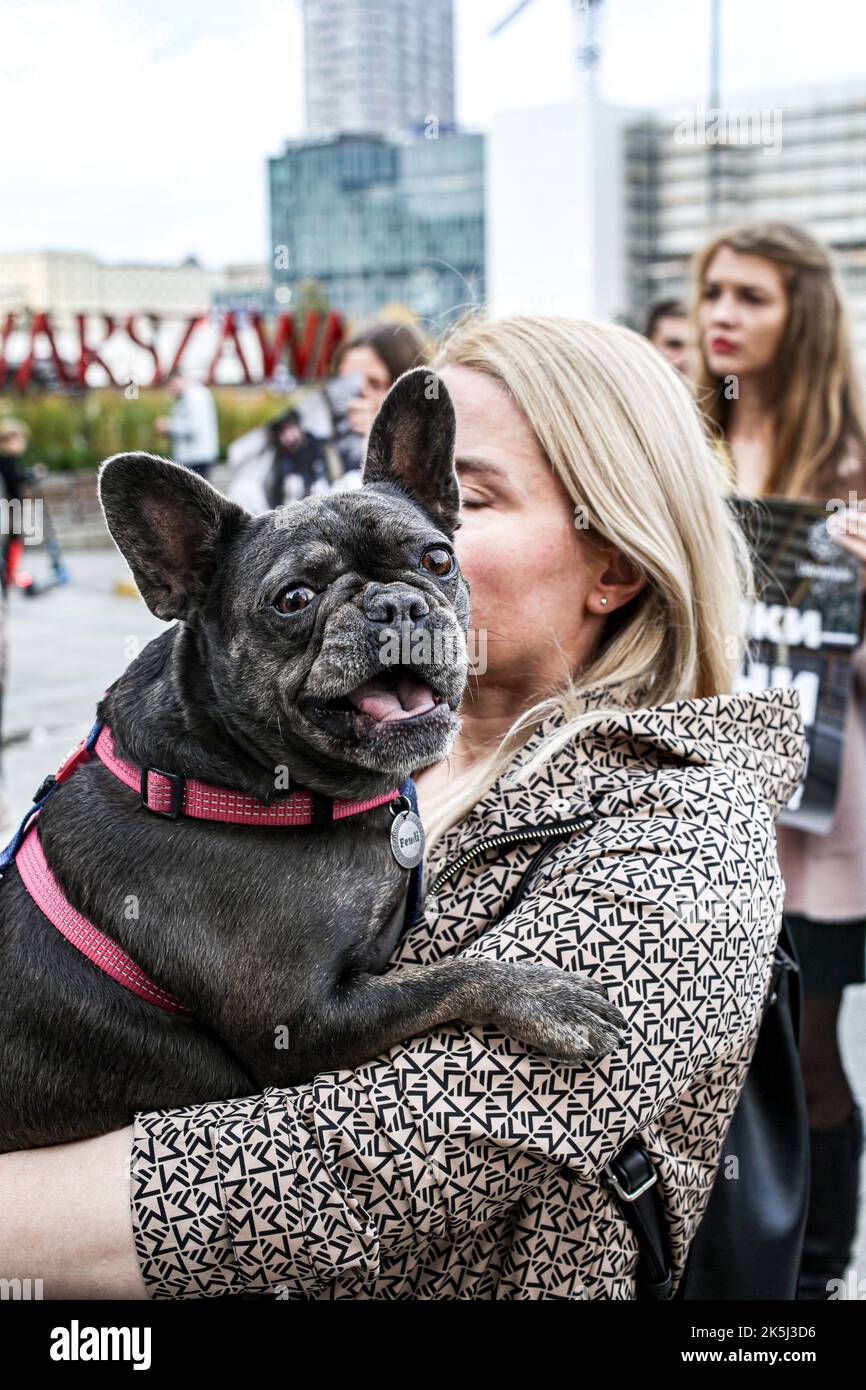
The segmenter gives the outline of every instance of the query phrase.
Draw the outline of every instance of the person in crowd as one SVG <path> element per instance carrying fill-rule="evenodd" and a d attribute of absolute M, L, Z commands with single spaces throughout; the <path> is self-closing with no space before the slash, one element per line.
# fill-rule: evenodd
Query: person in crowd
<path fill-rule="evenodd" d="M 194 378 L 175 373 L 168 382 L 168 389 L 174 399 L 174 404 L 168 417 L 161 417 L 156 423 L 157 432 L 168 436 L 172 459 L 207 478 L 219 455 L 219 440 L 216 407 L 213 395 L 207 386 Z"/>
<path fill-rule="evenodd" d="M 691 342 L 691 330 L 688 309 L 681 301 L 674 299 L 663 299 L 651 305 L 645 318 L 644 335 L 671 363 L 678 371 L 688 374 Z"/>
<path fill-rule="evenodd" d="M 20 507 L 23 500 L 22 486 L 25 481 L 20 467 L 27 450 L 30 434 L 28 426 L 16 418 L 8 416 L 0 420 L 0 483 L 7 508 L 7 518 L 10 522 L 3 529 L 3 548 L 1 577 L 4 590 L 12 582 L 23 548 L 23 539 L 11 525 L 11 509 L 8 504 L 17 502 Z"/>
<path fill-rule="evenodd" d="M 722 1144 L 753 1055 L 782 917 L 773 820 L 803 776 L 805 740 L 794 691 L 734 692 L 741 605 L 751 586 L 747 546 L 718 485 L 717 466 L 688 386 L 640 336 L 625 328 L 543 316 L 457 324 L 433 362 L 454 403 L 460 508 L 454 550 L 471 589 L 474 629 L 488 638 L 460 709 L 462 722 L 451 757 L 416 775 L 420 812 L 428 832 L 422 912 L 392 954 L 392 968 L 418 967 L 464 951 L 525 966 L 545 963 L 594 976 L 628 1020 L 621 1047 L 583 1065 L 563 1064 L 483 1023 L 427 1027 L 359 1067 L 256 1096 L 136 1115 L 133 1126 L 93 1140 L 0 1157 L 0 1275 L 42 1276 L 47 1297 L 187 1298 L 254 1295 L 299 1299 L 623 1300 L 636 1297 L 637 1241 L 605 1177 L 605 1167 L 628 1139 L 640 1134 L 656 1156 L 676 1287 L 719 1166 Z M 534 829 L 554 820 L 561 831 L 540 865 Z"/>
<path fill-rule="evenodd" d="M 0 747 L 2 743 L 7 661 L 7 591 L 14 578 L 24 546 L 23 537 L 17 529 L 13 504 L 22 504 L 24 479 L 21 466 L 29 444 L 30 432 L 27 424 L 11 415 L 0 419 L 0 486 L 2 490 L 5 514 L 2 530 L 2 556 L 0 560 Z M 0 767 L 0 831 L 9 828 L 8 805 Z"/>
<path fill-rule="evenodd" d="M 696 318 L 700 355 L 698 398 L 720 434 L 733 488 L 742 496 L 839 501 L 839 542 L 861 560 L 866 560 L 866 512 L 840 505 L 866 497 L 866 414 L 852 354 L 846 314 L 827 250 L 805 230 L 784 223 L 743 226 L 715 238 L 699 252 L 696 264 Z M 827 1299 L 829 1280 L 842 1277 L 850 1259 L 857 1221 L 863 1116 L 852 1092 L 838 1044 L 838 1020 L 845 987 L 864 982 L 866 957 L 866 647 L 862 640 L 853 654 L 853 684 L 836 812 L 828 835 L 811 834 L 787 824 L 777 826 L 779 860 L 786 886 L 785 910 L 799 953 L 805 996 L 801 1052 L 811 1128 L 812 1185 L 799 1294 L 802 1299 Z"/>
<path fill-rule="evenodd" d="M 270 508 L 280 507 L 286 503 L 331 490 L 331 474 L 343 470 L 334 460 L 332 447 L 329 442 L 305 430 L 300 412 L 296 409 L 290 409 L 270 425 L 269 430 L 273 446 L 273 462 L 266 481 L 267 503 Z"/>
<path fill-rule="evenodd" d="M 367 436 L 373 420 L 388 390 L 399 375 L 425 360 L 426 348 L 418 331 L 409 323 L 383 321 L 353 336 L 340 347 L 334 361 L 335 377 L 358 379 L 358 392 L 346 400 L 346 392 L 337 390 L 338 382 L 332 379 L 321 388 L 327 399 L 321 402 L 333 421 L 333 435 L 325 440 L 306 428 L 302 410 L 293 407 L 279 415 L 264 432 L 262 505 L 272 508 L 318 493 L 353 489 L 360 486 L 362 465 Z"/>
<path fill-rule="evenodd" d="M 334 362 L 338 375 L 357 375 L 360 379 L 360 393 L 348 403 L 346 413 L 349 426 L 366 439 L 376 414 L 390 387 L 405 372 L 426 362 L 430 351 L 419 329 L 412 322 L 384 320 L 376 323 L 352 336 L 341 346 Z"/>

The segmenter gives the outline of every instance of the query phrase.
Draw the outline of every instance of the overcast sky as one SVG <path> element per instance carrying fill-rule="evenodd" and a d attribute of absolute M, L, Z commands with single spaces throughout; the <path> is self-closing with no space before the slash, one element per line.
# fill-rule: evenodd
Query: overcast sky
<path fill-rule="evenodd" d="M 177 260 L 192 252 L 209 265 L 266 258 L 268 251 L 265 158 L 279 151 L 284 139 L 304 133 L 300 4 L 292 0 L 0 0 L 0 249 L 86 249 L 110 260 Z M 861 0 L 723 0 L 723 92 L 748 92 L 866 78 L 866 15 Z M 505 33 L 491 40 L 487 31 L 515 0 L 456 0 L 458 118 L 466 127 L 485 128 L 496 109 L 566 100 L 572 88 L 570 0 L 537 0 Z M 706 96 L 709 0 L 607 0 L 602 26 L 601 95 L 623 105 L 668 106 Z"/>

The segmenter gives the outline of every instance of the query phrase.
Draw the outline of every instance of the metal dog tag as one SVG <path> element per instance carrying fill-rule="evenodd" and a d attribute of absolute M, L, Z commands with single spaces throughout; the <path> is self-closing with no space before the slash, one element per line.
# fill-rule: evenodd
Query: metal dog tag
<path fill-rule="evenodd" d="M 424 848 L 424 832 L 421 820 L 412 810 L 398 814 L 394 819 L 390 831 L 391 848 L 395 859 L 404 868 L 413 868 L 422 860 Z"/>

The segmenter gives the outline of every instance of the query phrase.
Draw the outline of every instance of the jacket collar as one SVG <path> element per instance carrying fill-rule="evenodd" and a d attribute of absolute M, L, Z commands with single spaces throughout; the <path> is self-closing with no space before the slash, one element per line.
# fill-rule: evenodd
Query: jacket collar
<path fill-rule="evenodd" d="M 490 836 L 556 819 L 566 820 L 586 810 L 588 789 L 575 756 L 576 740 L 569 739 L 541 765 L 519 782 L 516 777 L 548 739 L 562 734 L 568 721 L 579 714 L 611 705 L 624 710 L 637 707 L 641 700 L 626 684 L 586 687 L 570 702 L 568 716 L 562 707 L 542 719 L 517 752 L 509 765 L 463 819 L 450 829 L 433 850 L 431 873 L 454 854 L 468 850 L 480 840 Z"/>
<path fill-rule="evenodd" d="M 587 687 L 569 707 L 568 716 L 561 707 L 539 723 L 509 765 L 467 815 L 445 835 L 433 851 L 433 860 L 443 862 L 488 836 L 583 814 L 589 801 L 671 766 L 722 767 L 751 775 L 775 815 L 789 802 L 803 773 L 805 742 L 797 692 L 790 689 L 772 689 L 681 700 L 654 706 L 645 704 L 646 691 L 636 692 L 625 685 Z M 615 711 L 557 744 L 571 718 L 581 713 L 611 707 Z M 548 738 L 553 739 L 554 754 L 521 781 L 515 778 Z"/>

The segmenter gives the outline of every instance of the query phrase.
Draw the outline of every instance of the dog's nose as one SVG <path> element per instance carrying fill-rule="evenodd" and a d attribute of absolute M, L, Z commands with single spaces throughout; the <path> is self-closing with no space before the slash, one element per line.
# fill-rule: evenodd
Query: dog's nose
<path fill-rule="evenodd" d="M 401 627 L 405 623 L 414 624 L 429 613 L 429 607 L 423 594 L 407 585 L 394 584 L 390 585 L 370 584 L 363 597 L 362 606 L 364 614 L 371 622 L 388 627 Z"/>

